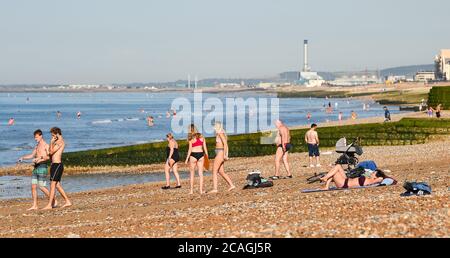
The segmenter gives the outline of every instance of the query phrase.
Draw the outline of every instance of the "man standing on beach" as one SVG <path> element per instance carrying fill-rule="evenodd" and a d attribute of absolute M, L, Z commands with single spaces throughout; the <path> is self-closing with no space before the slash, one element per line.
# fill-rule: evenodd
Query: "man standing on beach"
<path fill-rule="evenodd" d="M 272 180 L 276 180 L 281 179 L 280 174 L 280 168 L 281 160 L 283 160 L 283 163 L 288 175 L 286 178 L 291 178 L 293 177 L 291 173 L 288 158 L 288 153 L 292 150 L 293 146 L 290 142 L 290 132 L 287 126 L 283 124 L 281 120 L 275 120 L 275 124 L 278 130 L 278 134 L 276 139 L 277 149 L 275 159 L 275 176 L 270 177 Z"/>
<path fill-rule="evenodd" d="M 49 149 L 49 153 L 52 162 L 50 170 L 50 180 L 51 182 L 49 198 L 49 202 L 47 206 L 42 209 L 47 210 L 54 208 L 52 206 L 53 200 L 55 199 L 56 189 L 61 195 L 65 199 L 65 204 L 61 207 L 67 207 L 72 205 L 69 199 L 61 185 L 61 179 L 63 172 L 64 168 L 62 162 L 62 154 L 65 147 L 65 143 L 62 134 L 61 129 L 56 127 L 52 127 L 50 131 L 52 135 L 52 138 Z"/>
<path fill-rule="evenodd" d="M 23 156 L 19 158 L 18 162 L 22 162 L 24 160 L 33 159 L 34 164 L 34 168 L 32 172 L 32 184 L 31 189 L 33 201 L 33 206 L 27 210 L 38 210 L 37 199 L 37 185 L 39 185 L 39 189 L 48 197 L 50 193 L 46 187 L 46 177 L 48 173 L 46 161 L 49 160 L 48 145 L 43 138 L 41 129 L 39 129 L 34 132 L 34 137 L 37 144 L 32 153 L 28 155 Z M 54 204 L 55 206 L 56 200 Z"/>
<path fill-rule="evenodd" d="M 319 139 L 318 134 L 316 130 L 317 126 L 316 124 L 312 124 L 311 129 L 306 132 L 305 137 L 305 142 L 306 142 L 308 146 L 310 167 L 314 167 L 313 162 L 313 157 L 316 157 L 316 167 L 321 167 L 320 162 L 319 141 Z"/>

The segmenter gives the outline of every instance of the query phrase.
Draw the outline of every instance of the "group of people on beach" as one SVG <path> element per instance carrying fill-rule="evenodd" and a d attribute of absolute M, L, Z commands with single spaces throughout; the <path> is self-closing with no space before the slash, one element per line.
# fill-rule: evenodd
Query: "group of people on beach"
<path fill-rule="evenodd" d="M 206 141 L 202 134 L 198 131 L 194 124 L 190 124 L 187 139 L 189 146 L 185 164 L 189 164 L 190 176 L 190 194 L 193 194 L 195 173 L 197 168 L 200 182 L 199 189 L 201 194 L 206 193 L 204 190 L 204 184 L 203 173 L 205 169 L 209 167 L 208 151 Z M 293 145 L 291 142 L 290 129 L 280 120 L 276 120 L 275 125 L 277 129 L 277 134 L 274 140 L 276 145 L 275 160 L 275 175 L 270 177 L 271 180 L 289 179 L 293 178 L 290 167 L 289 160 L 289 154 L 293 149 Z M 229 175 L 225 173 L 224 165 L 225 161 L 229 160 L 229 152 L 227 135 L 221 122 L 216 122 L 214 128 L 216 136 L 215 143 L 215 157 L 212 171 L 213 183 L 213 190 L 207 193 L 218 193 L 218 175 L 224 178 L 229 186 L 229 191 L 236 189 Z M 166 150 L 166 158 L 165 169 L 166 185 L 162 189 L 170 189 L 170 171 L 174 173 L 177 184 L 175 188 L 181 188 L 181 183 L 177 164 L 180 160 L 178 144 L 172 133 L 166 135 L 168 143 Z M 307 143 L 310 160 L 310 167 L 320 167 L 319 137 L 317 131 L 317 125 L 313 124 L 310 129 L 305 135 L 305 143 Z M 281 165 L 282 163 L 287 173 L 287 177 L 281 177 L 280 172 Z"/>
<path fill-rule="evenodd" d="M 190 194 L 194 194 L 194 187 L 195 169 L 197 168 L 200 182 L 199 189 L 201 195 L 207 192 L 204 189 L 204 182 L 203 173 L 205 168 L 209 169 L 209 159 L 208 150 L 205 138 L 198 130 L 194 124 L 190 124 L 187 139 L 189 147 L 185 163 L 189 165 L 190 175 Z M 231 179 L 225 172 L 224 167 L 225 161 L 227 161 L 229 152 L 227 136 L 222 124 L 220 122 L 216 122 L 214 126 L 215 134 L 216 134 L 215 157 L 212 171 L 213 183 L 213 189 L 207 193 L 218 193 L 218 175 L 222 176 L 225 179 L 229 186 L 228 190 L 230 191 L 236 188 Z M 161 188 L 165 190 L 170 188 L 170 171 L 173 171 L 177 184 L 175 188 L 181 188 L 181 184 L 177 164 L 180 160 L 180 156 L 177 142 L 174 138 L 173 134 L 169 132 L 166 136 L 168 143 L 166 150 L 166 160 L 165 167 L 166 185 Z"/>
<path fill-rule="evenodd" d="M 34 137 L 37 144 L 31 154 L 20 157 L 18 161 L 33 159 L 34 167 L 32 173 L 31 188 L 33 204 L 28 210 L 38 210 L 37 193 L 37 187 L 48 197 L 48 203 L 42 210 L 47 210 L 57 207 L 56 190 L 64 197 L 65 203 L 62 207 L 67 207 L 72 205 L 61 184 L 61 179 L 63 172 L 62 155 L 65 148 L 65 142 L 60 128 L 54 127 L 49 130 L 52 137 L 49 145 L 44 139 L 42 131 L 38 129 L 34 133 Z M 191 123 L 187 136 L 188 150 L 185 162 L 189 167 L 190 175 L 190 194 L 194 193 L 195 170 L 197 169 L 200 182 L 199 187 L 200 194 L 206 194 L 203 173 L 205 168 L 209 170 L 208 150 L 205 138 L 198 130 L 195 125 Z M 275 180 L 293 178 L 288 157 L 294 146 L 291 142 L 290 129 L 280 120 L 276 120 L 275 125 L 277 129 L 277 134 L 274 141 L 276 145 L 275 160 L 275 175 L 269 178 Z M 229 175 L 225 171 L 224 166 L 229 157 L 228 138 L 221 122 L 216 122 L 214 126 L 215 134 L 215 157 L 212 170 L 213 187 L 208 193 L 218 193 L 218 174 L 222 177 L 229 185 L 228 192 L 236 188 Z M 387 176 L 380 171 L 368 178 L 352 179 L 347 178 L 342 166 L 338 164 L 322 179 L 327 189 L 332 181 L 337 187 L 348 188 L 367 185 L 380 182 Z M 165 173 L 166 185 L 161 188 L 164 190 L 171 189 L 170 182 L 170 171 L 174 173 L 176 180 L 175 189 L 181 188 L 181 182 L 178 170 L 178 163 L 181 159 L 178 144 L 172 133 L 168 133 L 166 137 L 168 144 L 166 151 Z M 304 140 L 308 147 L 310 168 L 321 167 L 319 146 L 320 142 L 317 130 L 317 125 L 313 124 L 310 129 L 306 132 Z M 50 174 L 50 191 L 46 186 L 48 170 L 47 163 L 51 159 Z M 281 163 L 287 171 L 287 177 L 281 177 L 280 173 Z"/>
<path fill-rule="evenodd" d="M 37 210 L 37 187 L 48 197 L 48 204 L 42 209 L 46 210 L 54 208 L 58 205 L 56 198 L 56 190 L 64 197 L 65 203 L 62 207 L 67 207 L 72 205 L 61 184 L 61 179 L 63 172 L 62 155 L 65 148 L 65 142 L 60 128 L 54 127 L 50 129 L 51 137 L 50 144 L 47 144 L 43 136 L 43 132 L 39 129 L 34 132 L 34 138 L 37 143 L 31 154 L 25 155 L 19 158 L 18 162 L 33 159 L 34 167 L 32 173 L 31 188 L 33 204 L 29 210 Z M 191 124 L 188 131 L 187 140 L 189 146 L 185 162 L 189 166 L 190 176 L 190 194 L 194 193 L 195 170 L 197 170 L 200 182 L 199 187 L 200 194 L 206 194 L 203 175 L 205 168 L 209 170 L 209 157 L 207 145 L 205 138 L 198 130 L 195 125 Z M 269 178 L 273 180 L 286 179 L 292 179 L 293 176 L 289 162 L 289 153 L 295 148 L 291 142 L 290 129 L 280 120 L 276 120 L 275 125 L 277 129 L 277 134 L 274 141 L 276 145 L 275 158 L 275 175 Z M 212 170 L 213 187 L 208 193 L 218 193 L 218 174 L 227 182 L 229 192 L 236 188 L 231 179 L 224 169 L 225 162 L 229 160 L 228 138 L 221 122 L 216 122 L 214 126 L 215 136 L 215 157 Z M 336 164 L 322 180 L 328 188 L 332 181 L 338 188 L 350 188 L 356 186 L 364 186 L 380 182 L 387 176 L 380 170 L 371 177 L 355 179 L 347 178 L 342 165 Z M 181 187 L 181 182 L 178 170 L 178 163 L 180 159 L 179 146 L 172 133 L 168 133 L 166 137 L 168 144 L 166 151 L 165 173 L 166 185 L 161 188 L 165 190 L 170 189 L 170 172 L 174 173 L 176 180 L 176 189 Z M 309 161 L 309 168 L 321 167 L 319 146 L 320 142 L 316 124 L 312 124 L 310 129 L 306 132 L 304 140 L 308 147 Z M 50 173 L 50 191 L 46 186 L 48 171 L 47 162 L 51 160 Z M 442 106 L 440 103 L 435 110 L 436 116 L 440 119 Z M 384 106 L 386 122 L 391 120 L 389 109 Z M 280 171 L 282 163 L 288 176 L 282 177 Z M 312 118 L 308 113 L 308 119 Z"/>
<path fill-rule="evenodd" d="M 433 117 L 433 113 L 435 113 L 437 118 L 441 118 L 442 106 L 442 104 L 438 104 L 436 107 L 436 109 L 432 109 L 434 108 L 430 106 L 427 111 L 427 114 L 430 118 Z"/>
<path fill-rule="evenodd" d="M 38 210 L 37 193 L 37 187 L 49 198 L 48 203 L 42 210 L 48 210 L 57 207 L 58 204 L 56 198 L 56 189 L 65 200 L 65 204 L 61 207 L 70 207 L 72 204 L 64 190 L 61 184 L 61 179 L 64 169 L 62 161 L 62 157 L 65 147 L 65 142 L 60 128 L 56 127 L 50 128 L 51 138 L 50 145 L 47 144 L 43 136 L 43 132 L 39 129 L 34 132 L 34 138 L 37 143 L 31 154 L 25 155 L 19 158 L 18 162 L 23 162 L 23 160 L 32 160 L 34 167 L 32 172 L 31 189 L 33 204 L 28 210 Z M 50 170 L 50 190 L 48 190 L 46 186 L 47 182 L 48 168 L 47 164 L 49 160 L 51 161 Z"/>

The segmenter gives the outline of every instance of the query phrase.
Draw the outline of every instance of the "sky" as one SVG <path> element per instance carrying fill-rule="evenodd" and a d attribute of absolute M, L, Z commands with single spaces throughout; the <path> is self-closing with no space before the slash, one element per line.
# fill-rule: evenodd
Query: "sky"
<path fill-rule="evenodd" d="M 49 84 L 92 83 L 97 84 L 143 82 L 161 82 L 187 79 L 188 74 L 201 78 L 268 78 L 281 72 L 300 70 L 303 60 L 302 46 L 304 38 L 310 40 L 309 63 L 314 71 L 346 71 L 370 69 L 380 69 L 404 65 L 431 64 L 435 55 L 443 48 L 450 48 L 450 0 L 339 0 L 221 0 L 141 0 L 76 0 L 0 0 L 0 84 Z"/>

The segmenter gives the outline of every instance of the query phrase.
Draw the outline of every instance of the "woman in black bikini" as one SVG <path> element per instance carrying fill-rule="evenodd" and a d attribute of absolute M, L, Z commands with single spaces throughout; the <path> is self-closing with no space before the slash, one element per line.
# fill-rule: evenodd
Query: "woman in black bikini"
<path fill-rule="evenodd" d="M 188 140 L 189 144 L 189 148 L 187 156 L 185 163 L 190 165 L 190 194 L 193 194 L 193 190 L 195 173 L 195 168 L 197 165 L 199 175 L 200 183 L 200 194 L 204 194 L 203 187 L 203 181 L 204 183 L 203 175 L 205 155 L 208 156 L 207 146 L 206 145 L 206 141 L 203 136 L 199 133 L 193 124 L 191 124 L 189 129 Z"/>
<path fill-rule="evenodd" d="M 224 130 L 222 125 L 220 122 L 216 122 L 214 127 L 216 134 L 216 150 L 215 148 L 216 155 L 214 160 L 213 175 L 213 190 L 208 193 L 218 193 L 218 173 L 226 180 L 229 185 L 228 191 L 235 189 L 235 187 L 229 175 L 226 174 L 224 170 L 224 163 L 228 158 L 228 148 L 227 137 Z"/>
<path fill-rule="evenodd" d="M 178 172 L 178 167 L 177 162 L 180 160 L 178 148 L 178 145 L 176 141 L 173 136 L 174 135 L 170 133 L 166 135 L 168 143 L 168 145 L 166 149 L 166 157 L 165 170 L 166 182 L 166 186 L 165 186 L 161 188 L 165 190 L 170 189 L 170 170 L 172 170 L 174 174 L 176 179 L 177 185 L 175 188 L 181 188 L 180 178 Z"/>
<path fill-rule="evenodd" d="M 344 170 L 340 164 L 337 164 L 328 174 L 321 178 L 321 182 L 326 182 L 326 187 L 325 185 L 324 190 L 329 190 L 331 182 L 335 183 L 336 187 L 344 189 L 351 188 L 366 186 L 382 182 L 387 177 L 385 173 L 380 170 L 378 170 L 369 177 L 349 178 L 346 175 Z"/>

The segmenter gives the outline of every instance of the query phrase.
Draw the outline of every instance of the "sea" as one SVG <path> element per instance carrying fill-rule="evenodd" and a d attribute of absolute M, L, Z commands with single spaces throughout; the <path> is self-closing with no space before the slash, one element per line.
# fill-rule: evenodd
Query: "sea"
<path fill-rule="evenodd" d="M 66 142 L 66 152 L 78 151 L 139 144 L 164 140 L 167 133 L 173 131 L 171 120 L 175 118 L 165 116 L 171 108 L 171 103 L 183 98 L 194 103 L 194 93 L 164 92 L 152 93 L 138 92 L 121 92 L 107 93 L 103 92 L 65 93 L 0 93 L 0 167 L 14 165 L 19 157 L 25 154 L 31 153 L 35 145 L 33 133 L 36 129 L 41 129 L 44 133 L 44 137 L 48 143 L 51 136 L 49 132 L 51 127 L 60 127 Z M 377 103 L 358 99 L 331 98 L 327 99 L 309 98 L 279 98 L 279 118 L 289 126 L 305 125 L 338 120 L 338 113 L 342 112 L 345 120 L 349 118 L 351 111 L 355 111 L 359 118 L 370 117 L 379 117 L 384 115 L 383 107 Z M 251 99 L 268 99 L 269 103 L 272 99 L 276 99 L 276 95 L 265 93 L 242 92 L 238 93 L 202 93 L 203 102 L 213 98 L 218 99 L 226 103 L 226 99 L 234 98 Z M 244 113 L 247 120 L 251 116 L 256 116 L 259 120 L 259 115 L 251 112 L 259 112 L 248 109 L 238 109 L 234 116 Z M 154 125 L 149 127 L 146 120 L 149 115 L 154 117 Z M 392 114 L 400 113 L 399 107 L 389 106 Z M 176 133 L 174 137 L 183 139 L 187 136 L 183 133 Z M 326 109 L 329 104 L 333 107 L 333 113 L 327 113 Z M 14 125 L 8 125 L 9 118 L 14 118 Z M 209 113 L 205 111 L 199 114 L 204 118 Z M 256 131 L 247 126 L 245 132 Z M 311 113 L 311 120 L 307 119 L 307 113 Z M 57 118 L 57 111 L 61 112 L 61 117 Z M 77 112 L 81 112 L 81 116 L 77 119 Z M 238 132 L 227 132 L 231 135 Z M 364 105 L 369 108 L 363 109 Z M 223 121 L 226 124 L 225 117 Z"/>

